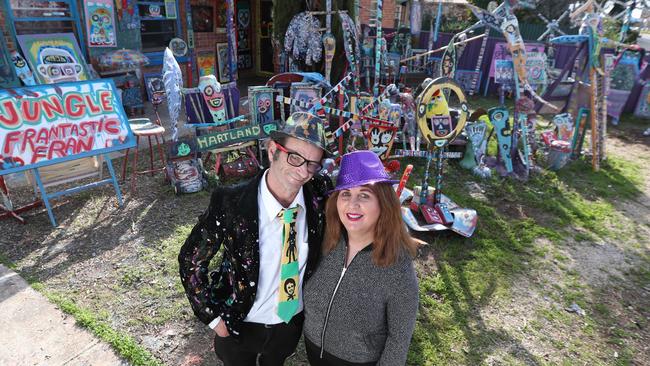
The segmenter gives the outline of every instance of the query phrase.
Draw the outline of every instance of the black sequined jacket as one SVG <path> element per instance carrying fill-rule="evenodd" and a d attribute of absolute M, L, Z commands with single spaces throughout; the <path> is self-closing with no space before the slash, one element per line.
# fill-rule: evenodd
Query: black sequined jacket
<path fill-rule="evenodd" d="M 209 206 L 201 216 L 182 247 L 178 258 L 181 280 L 195 315 L 207 325 L 219 315 L 225 323 L 231 336 L 238 337 L 241 323 L 245 319 L 253 304 L 256 296 L 260 261 L 259 255 L 258 198 L 258 187 L 264 172 L 260 172 L 255 178 L 234 186 L 224 186 L 216 188 L 212 194 Z M 316 175 L 303 186 L 307 222 L 309 251 L 305 276 L 305 282 L 311 276 L 321 255 L 321 244 L 324 234 L 325 215 L 324 208 L 326 192 L 332 189 L 330 178 Z"/>

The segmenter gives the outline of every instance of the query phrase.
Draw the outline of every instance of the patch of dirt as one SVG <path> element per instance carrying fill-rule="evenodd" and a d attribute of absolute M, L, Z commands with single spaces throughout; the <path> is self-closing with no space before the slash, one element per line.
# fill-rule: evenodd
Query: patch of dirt
<path fill-rule="evenodd" d="M 507 364 L 513 359 L 533 366 L 546 362 L 556 364 L 579 359 L 590 363 L 650 365 L 650 283 L 644 282 L 641 271 L 650 269 L 650 167 L 650 138 L 624 137 L 611 137 L 608 141 L 608 154 L 628 159 L 634 159 L 641 164 L 645 185 L 642 193 L 635 201 L 618 200 L 613 204 L 621 214 L 621 225 L 612 228 L 613 232 L 621 232 L 620 237 L 604 240 L 576 240 L 569 238 L 557 244 L 544 240 L 536 240 L 534 247 L 538 253 L 546 253 L 531 266 L 531 270 L 512 283 L 511 298 L 497 300 L 481 311 L 479 316 L 490 331 L 508 335 L 495 343 L 485 364 Z M 586 317 L 565 311 L 575 296 L 585 307 Z M 506 204 L 498 208 L 520 218 L 519 210 Z M 573 280 L 566 280 L 574 275 L 578 278 Z M 581 232 L 581 228 L 575 228 L 576 234 Z"/>

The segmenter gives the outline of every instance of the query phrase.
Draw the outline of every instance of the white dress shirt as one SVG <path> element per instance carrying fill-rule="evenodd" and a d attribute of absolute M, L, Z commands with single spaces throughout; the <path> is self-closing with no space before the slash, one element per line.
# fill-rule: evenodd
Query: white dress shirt
<path fill-rule="evenodd" d="M 298 313 L 303 310 L 302 288 L 309 248 L 307 241 L 306 207 L 302 187 L 289 207 L 283 207 L 270 192 L 266 182 L 268 169 L 262 177 L 258 191 L 259 246 L 260 264 L 258 286 L 255 300 L 252 307 L 244 321 L 266 324 L 278 324 L 284 322 L 277 314 L 280 280 L 281 255 L 283 246 L 282 239 L 283 223 L 281 217 L 276 217 L 283 208 L 289 208 L 299 205 L 299 209 L 295 228 L 297 236 L 296 241 L 298 248 L 299 280 L 298 287 L 300 291 Z"/>

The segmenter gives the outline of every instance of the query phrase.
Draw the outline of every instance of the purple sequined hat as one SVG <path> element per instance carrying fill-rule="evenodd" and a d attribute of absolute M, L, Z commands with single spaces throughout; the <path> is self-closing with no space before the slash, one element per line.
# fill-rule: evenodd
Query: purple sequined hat
<path fill-rule="evenodd" d="M 337 191 L 374 183 L 387 183 L 394 184 L 400 181 L 392 179 L 384 167 L 380 159 L 374 152 L 367 150 L 360 150 L 343 155 L 340 166 L 339 174 L 337 179 L 336 188 L 329 193 Z"/>

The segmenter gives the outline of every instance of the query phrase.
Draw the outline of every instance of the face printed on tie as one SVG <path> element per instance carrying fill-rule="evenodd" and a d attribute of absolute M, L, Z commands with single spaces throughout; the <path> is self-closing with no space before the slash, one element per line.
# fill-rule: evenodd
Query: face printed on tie
<path fill-rule="evenodd" d="M 294 279 L 293 278 L 289 278 L 285 280 L 284 285 L 285 294 L 286 294 L 288 300 L 294 300 L 295 296 L 295 292 L 296 284 Z"/>

